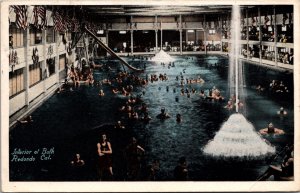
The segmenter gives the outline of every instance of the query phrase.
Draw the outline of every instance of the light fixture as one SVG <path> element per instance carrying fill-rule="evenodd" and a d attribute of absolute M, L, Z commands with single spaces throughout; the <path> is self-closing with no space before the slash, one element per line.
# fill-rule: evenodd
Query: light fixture
<path fill-rule="evenodd" d="M 194 30 L 187 30 L 188 33 L 194 33 Z"/>
<path fill-rule="evenodd" d="M 126 34 L 126 31 L 119 31 L 119 34 Z"/>
<path fill-rule="evenodd" d="M 149 33 L 149 31 L 145 30 L 143 30 L 143 33 Z"/>
<path fill-rule="evenodd" d="M 97 34 L 104 34 L 104 30 L 99 30 L 98 29 Z"/>

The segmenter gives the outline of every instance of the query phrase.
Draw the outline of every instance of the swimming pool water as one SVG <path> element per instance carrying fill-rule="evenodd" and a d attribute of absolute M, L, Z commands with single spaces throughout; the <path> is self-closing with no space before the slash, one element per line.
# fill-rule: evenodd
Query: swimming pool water
<path fill-rule="evenodd" d="M 238 162 L 234 161 L 214 160 L 203 155 L 202 148 L 212 139 L 223 123 L 232 114 L 225 108 L 229 95 L 228 90 L 227 73 L 228 59 L 221 56 L 175 56 L 175 67 L 170 67 L 146 60 L 127 60 L 134 65 L 146 65 L 145 73 L 140 75 L 144 77 L 151 74 L 167 74 L 169 80 L 150 83 L 145 87 L 135 88 L 133 93 L 137 95 L 143 92 L 142 99 L 148 106 L 149 114 L 152 118 L 148 125 L 140 122 L 133 124 L 125 130 L 118 130 L 113 127 L 117 120 L 122 120 L 122 115 L 118 110 L 125 102 L 127 98 L 113 94 L 108 85 L 96 86 L 82 85 L 72 91 L 68 90 L 54 95 L 32 113 L 34 121 L 31 125 L 19 125 L 10 131 L 9 149 L 11 154 L 15 148 L 27 149 L 54 148 L 55 153 L 50 160 L 42 161 L 38 159 L 34 162 L 10 162 L 10 181 L 65 181 L 74 180 L 72 171 L 70 169 L 70 161 L 78 151 L 87 164 L 77 180 L 92 181 L 97 179 L 95 168 L 97 160 L 96 144 L 100 139 L 100 134 L 105 132 L 111 142 L 113 151 L 113 159 L 114 181 L 126 180 L 126 168 L 124 156 L 124 148 L 128 144 L 130 137 L 134 136 L 138 139 L 138 143 L 145 149 L 145 155 L 141 161 L 142 171 L 139 180 L 143 180 L 142 175 L 146 166 L 156 159 L 160 161 L 160 168 L 155 180 L 167 181 L 173 180 L 173 171 L 180 157 L 185 156 L 188 164 L 189 180 L 202 181 L 239 181 L 254 180 L 265 171 L 269 163 L 268 160 Z M 293 142 L 294 132 L 292 89 L 291 93 L 284 95 L 272 94 L 268 90 L 258 94 L 254 87 L 258 84 L 263 84 L 267 87 L 272 79 L 283 80 L 289 87 L 293 88 L 293 79 L 292 74 L 281 73 L 253 65 L 245 64 L 245 69 L 247 97 L 245 102 L 247 109 L 246 117 L 254 126 L 258 130 L 266 127 L 269 122 L 273 122 L 275 126 L 284 130 L 286 134 L 279 136 L 263 136 L 280 151 L 287 143 Z M 175 77 L 181 74 L 186 78 L 196 78 L 200 75 L 206 82 L 202 84 L 193 84 L 188 86 L 196 89 L 197 93 L 188 98 L 180 95 L 180 87 Z M 213 87 L 217 87 L 225 98 L 224 102 L 201 100 L 199 94 L 200 89 L 207 90 Z M 114 72 L 108 72 L 95 70 L 94 76 L 97 81 L 112 76 Z M 160 111 L 161 107 L 165 108 L 172 118 L 162 121 L 156 118 Z M 288 112 L 287 116 L 280 118 L 276 113 L 282 105 Z M 180 124 L 175 121 L 177 113 L 181 113 L 183 120 Z M 101 88 L 105 91 L 105 97 L 99 97 L 98 93 Z M 115 61 L 111 68 L 121 68 Z M 178 102 L 174 101 L 176 96 L 180 98 Z M 213 66 L 217 63 L 224 67 Z"/>

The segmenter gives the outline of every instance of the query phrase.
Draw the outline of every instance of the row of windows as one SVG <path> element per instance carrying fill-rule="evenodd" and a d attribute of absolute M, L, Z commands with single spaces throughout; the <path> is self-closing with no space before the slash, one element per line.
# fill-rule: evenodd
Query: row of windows
<path fill-rule="evenodd" d="M 22 69 L 19 69 L 9 73 L 9 95 L 10 97 L 15 95 L 23 91 L 24 91 L 24 68 L 20 68 Z M 37 83 L 42 80 L 42 71 L 41 66 L 42 62 L 38 62 L 40 63 L 30 65 L 29 68 L 29 86 L 31 86 Z M 48 62 L 46 66 L 47 67 L 46 71 L 48 72 L 48 77 L 55 73 L 55 60 L 56 59 L 52 58 L 46 61 Z M 61 55 L 60 57 L 59 55 L 59 68 L 60 70 L 65 69 L 65 65 L 66 57 L 65 55 Z"/>
<path fill-rule="evenodd" d="M 13 24 L 11 24 L 9 28 L 9 35 L 10 33 L 9 40 L 9 46 L 14 48 L 23 47 L 25 44 L 25 30 L 19 29 Z M 32 45 L 41 44 L 42 42 L 42 30 L 38 29 L 35 27 L 31 25 L 29 29 L 29 35 L 30 43 L 31 47 Z M 46 43 L 53 43 L 56 41 L 55 36 L 56 34 L 54 30 L 54 27 L 48 27 L 46 31 Z"/>

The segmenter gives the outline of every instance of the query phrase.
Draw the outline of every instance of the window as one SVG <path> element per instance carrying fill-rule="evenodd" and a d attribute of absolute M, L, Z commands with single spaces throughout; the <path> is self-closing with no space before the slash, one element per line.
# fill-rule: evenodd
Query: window
<path fill-rule="evenodd" d="M 215 30 L 214 29 L 210 29 L 212 30 L 209 30 L 209 35 L 214 35 L 215 34 Z"/>
<path fill-rule="evenodd" d="M 61 70 L 65 69 L 66 55 L 64 54 L 62 55 L 60 55 L 59 58 L 59 70 Z"/>
<path fill-rule="evenodd" d="M 29 78 L 30 78 L 29 82 L 30 87 L 31 86 L 40 81 L 42 76 L 42 72 L 40 66 L 41 66 L 41 62 L 38 62 L 40 63 L 30 65 L 29 68 L 29 75 L 30 73 Z"/>
<path fill-rule="evenodd" d="M 46 34 L 46 42 L 49 43 L 54 43 L 55 41 L 55 34 L 54 27 L 49 27 L 48 29 L 47 27 Z"/>
<path fill-rule="evenodd" d="M 31 25 L 30 28 L 29 32 L 30 34 L 29 33 L 30 37 L 30 45 L 41 44 L 42 42 L 42 30 L 38 29 L 35 27 Z"/>
<path fill-rule="evenodd" d="M 21 69 L 15 70 L 14 72 L 10 72 L 9 75 L 9 95 L 10 97 L 15 95 L 23 91 L 24 89 L 24 79 L 23 68 Z"/>
<path fill-rule="evenodd" d="M 47 65 L 48 69 L 49 75 L 50 76 L 55 73 L 55 59 L 54 58 L 50 58 L 46 60 Z"/>
<path fill-rule="evenodd" d="M 24 45 L 24 30 L 18 29 L 13 23 L 12 25 L 10 25 L 9 30 L 10 38 L 9 36 L 10 45 L 8 46 L 15 48 L 19 47 L 23 47 Z"/>

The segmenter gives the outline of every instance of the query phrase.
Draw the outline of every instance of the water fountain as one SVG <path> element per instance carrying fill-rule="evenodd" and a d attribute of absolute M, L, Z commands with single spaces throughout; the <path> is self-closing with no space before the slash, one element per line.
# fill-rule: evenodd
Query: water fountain
<path fill-rule="evenodd" d="M 167 63 L 168 62 L 173 62 L 174 60 L 171 56 L 164 51 L 163 50 L 159 50 L 161 51 L 159 52 L 151 59 L 152 61 L 161 62 Z"/>
<path fill-rule="evenodd" d="M 237 5 L 233 5 L 232 13 L 231 28 L 231 49 L 229 63 L 229 76 L 228 78 L 229 82 L 230 96 L 234 96 L 235 100 L 235 109 L 236 113 L 232 114 L 226 122 L 222 125 L 220 130 L 218 131 L 213 140 L 212 140 L 204 147 L 203 152 L 208 155 L 222 157 L 235 157 L 251 159 L 260 158 L 263 156 L 269 155 L 275 153 L 275 148 L 267 143 L 255 130 L 253 126 L 244 116 L 240 111 L 239 106 L 239 101 L 245 96 L 243 86 L 244 88 L 244 78 L 243 67 L 239 59 L 240 45 L 240 7 Z M 244 99 L 241 101 L 245 101 Z"/>

